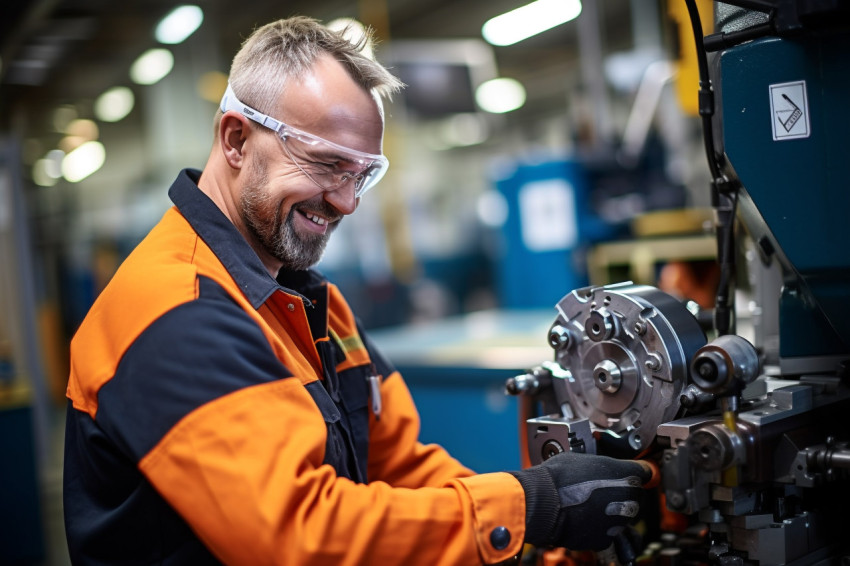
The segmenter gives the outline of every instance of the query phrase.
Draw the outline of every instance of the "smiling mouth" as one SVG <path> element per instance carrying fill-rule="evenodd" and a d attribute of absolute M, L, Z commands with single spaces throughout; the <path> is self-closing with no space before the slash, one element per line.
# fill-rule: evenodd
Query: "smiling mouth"
<path fill-rule="evenodd" d="M 305 212 L 304 216 L 311 221 L 318 225 L 323 226 L 327 224 L 328 220 L 317 215 L 311 214 L 306 214 Z"/>
<path fill-rule="evenodd" d="M 299 210 L 297 211 L 299 216 L 305 220 L 304 228 L 305 228 L 312 232 L 325 234 L 330 229 L 339 218 L 334 216 L 323 216 L 311 211 Z"/>

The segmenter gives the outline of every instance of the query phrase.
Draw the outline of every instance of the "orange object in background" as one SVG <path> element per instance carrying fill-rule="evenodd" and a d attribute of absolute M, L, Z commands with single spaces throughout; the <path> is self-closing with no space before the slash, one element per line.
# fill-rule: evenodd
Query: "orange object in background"
<path fill-rule="evenodd" d="M 676 91 L 682 111 L 692 116 L 698 116 L 698 104 L 699 76 L 695 42 L 686 5 L 682 2 L 668 2 L 668 14 L 670 18 L 676 25 L 677 30 L 678 50 L 676 61 L 677 65 L 677 76 L 675 80 Z M 711 33 L 714 27 L 713 4 L 712 0 L 697 0 L 696 4 L 702 21 L 704 35 Z"/>
<path fill-rule="evenodd" d="M 715 260 L 702 260 L 700 261 L 672 261 L 663 266 L 660 272 L 657 285 L 659 289 L 676 297 L 693 300 L 703 309 L 710 309 L 714 307 L 717 289 L 720 278 L 720 266 Z"/>

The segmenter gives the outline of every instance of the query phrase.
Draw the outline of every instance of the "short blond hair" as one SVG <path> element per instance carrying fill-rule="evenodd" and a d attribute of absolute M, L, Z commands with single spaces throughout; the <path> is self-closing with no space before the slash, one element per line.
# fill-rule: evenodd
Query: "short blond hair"
<path fill-rule="evenodd" d="M 272 112 L 288 81 L 303 76 L 312 66 L 319 56 L 327 53 L 344 66 L 354 81 L 367 91 L 388 98 L 405 85 L 379 63 L 363 53 L 363 49 L 373 38 L 373 32 L 367 28 L 358 41 L 354 42 L 346 35 L 346 30 L 333 31 L 314 19 L 301 16 L 296 16 L 269 23 L 255 30 L 246 40 L 232 62 L 229 79 L 232 88 L 237 97 L 246 104 L 266 113 Z"/>

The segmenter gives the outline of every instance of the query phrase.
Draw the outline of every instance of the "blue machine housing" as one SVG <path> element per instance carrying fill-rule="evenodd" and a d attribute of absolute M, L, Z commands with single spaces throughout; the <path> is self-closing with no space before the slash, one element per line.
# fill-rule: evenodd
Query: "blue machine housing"
<path fill-rule="evenodd" d="M 723 143 L 728 162 L 743 186 L 739 206 L 751 235 L 768 258 L 774 254 L 783 267 L 784 281 L 779 304 L 766 307 L 779 309 L 781 363 L 793 358 L 810 361 L 793 366 L 804 371 L 835 370 L 834 361 L 850 353 L 850 246 L 847 241 L 850 205 L 847 174 L 850 157 L 847 138 L 850 134 L 850 37 L 846 33 L 813 35 L 795 39 L 764 38 L 725 50 L 720 54 L 721 100 Z"/>

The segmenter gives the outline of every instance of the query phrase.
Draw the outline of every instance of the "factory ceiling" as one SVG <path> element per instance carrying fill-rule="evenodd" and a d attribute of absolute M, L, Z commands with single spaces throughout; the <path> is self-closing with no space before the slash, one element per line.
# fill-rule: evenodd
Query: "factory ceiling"
<path fill-rule="evenodd" d="M 0 26 L 0 130 L 15 129 L 15 114 L 94 98 L 112 86 L 129 83 L 127 73 L 132 61 L 147 49 L 157 45 L 152 33 L 157 22 L 176 5 L 174 0 L 37 0 L 6 4 Z M 481 26 L 487 19 L 522 5 L 524 0 L 307 0 L 234 2 L 217 0 L 197 0 L 205 15 L 201 32 L 208 34 L 206 45 L 213 45 L 227 62 L 251 29 L 276 18 L 302 13 L 325 21 L 340 17 L 355 17 L 374 28 L 385 47 L 404 40 L 481 38 Z M 499 75 L 514 78 L 525 84 L 531 108 L 563 103 L 569 73 L 575 73 L 579 58 L 577 36 L 579 19 L 514 45 L 493 48 Z M 639 0 L 607 0 L 591 6 L 598 14 L 600 40 L 606 50 L 628 49 L 632 43 L 632 14 Z"/>

